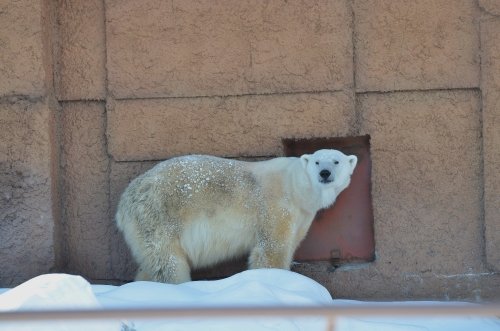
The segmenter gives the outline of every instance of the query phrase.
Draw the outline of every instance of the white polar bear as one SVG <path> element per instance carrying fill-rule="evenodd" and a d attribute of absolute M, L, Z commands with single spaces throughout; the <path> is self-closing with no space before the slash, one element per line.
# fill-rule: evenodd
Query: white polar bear
<path fill-rule="evenodd" d="M 348 156 L 337 150 L 319 150 L 313 154 L 297 157 L 281 157 L 259 162 L 247 162 L 200 155 L 177 157 L 163 162 L 132 181 L 123 194 L 118 206 L 116 221 L 140 268 L 135 280 L 150 280 L 171 283 L 182 283 L 190 280 L 190 269 L 206 267 L 228 259 L 249 255 L 249 268 L 276 268 L 289 269 L 296 249 L 305 236 L 317 211 L 333 204 L 338 194 L 349 185 L 351 176 L 357 163 L 357 157 L 353 155 Z"/>

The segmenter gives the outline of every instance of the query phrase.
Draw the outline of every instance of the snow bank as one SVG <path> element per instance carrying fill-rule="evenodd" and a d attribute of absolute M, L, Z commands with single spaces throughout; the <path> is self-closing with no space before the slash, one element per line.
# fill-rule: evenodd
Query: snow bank
<path fill-rule="evenodd" d="M 364 302 L 348 300 L 333 300 L 325 288 L 313 280 L 301 275 L 288 271 L 273 269 L 262 269 L 246 271 L 228 278 L 216 281 L 199 281 L 176 285 L 147 282 L 134 282 L 122 286 L 90 285 L 80 277 L 67 275 L 46 275 L 38 277 L 2 294 L 0 289 L 0 310 L 66 308 L 111 308 L 178 307 L 293 306 L 358 305 Z M 135 320 L 121 325 L 123 330 L 149 331 L 158 330 L 229 330 L 233 331 L 278 330 L 326 330 L 327 324 L 326 319 L 313 317 L 281 318 L 216 319 L 200 318 L 185 320 Z M 432 331 L 449 330 L 456 331 L 469 330 L 500 331 L 500 320 L 493 318 L 478 318 L 464 316 L 459 318 L 392 318 L 386 317 L 340 318 L 335 330 L 350 331 L 402 331 L 425 330 Z M 64 322 L 51 322 L 50 326 L 39 323 L 21 329 L 0 323 L 0 330 L 116 330 L 120 328 L 120 323 L 109 323 L 79 324 Z M 403 305 L 422 304 L 422 302 L 406 302 L 397 304 Z M 427 302 L 429 306 L 439 302 Z M 464 303 L 446 303 L 450 304 L 466 304 Z M 383 305 L 392 303 L 377 303 Z"/>
<path fill-rule="evenodd" d="M 246 271 L 225 279 L 214 281 L 197 281 L 176 285 L 147 282 L 134 282 L 119 287 L 99 286 L 94 287 L 97 298 L 104 307 L 165 307 L 197 307 L 272 306 L 306 306 L 331 304 L 332 299 L 328 291 L 322 286 L 313 280 L 299 274 L 279 269 L 260 269 Z M 134 327 L 139 331 L 168 330 L 218 330 L 222 331 L 289 330 L 326 330 L 326 320 L 320 317 L 288 319 L 284 318 L 210 319 L 155 321 L 134 321 Z"/>
<path fill-rule="evenodd" d="M 94 309 L 102 307 L 94 295 L 91 285 L 81 277 L 63 274 L 49 274 L 36 277 L 12 289 L 5 292 L 0 295 L 0 311 L 33 310 L 66 309 Z M 74 322 L 56 321 L 54 322 L 14 323 L 0 323 L 0 331 L 78 331 L 85 331 L 89 330 L 96 331 L 117 331 L 121 329 L 121 324 L 116 322 Z"/>

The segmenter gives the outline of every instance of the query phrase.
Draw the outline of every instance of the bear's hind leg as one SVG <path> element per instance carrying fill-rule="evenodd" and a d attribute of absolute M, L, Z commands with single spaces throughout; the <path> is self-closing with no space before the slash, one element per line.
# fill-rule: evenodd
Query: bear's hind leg
<path fill-rule="evenodd" d="M 154 250 L 147 255 L 151 258 L 141 264 L 139 271 L 136 277 L 136 281 L 141 279 L 174 284 L 178 284 L 190 281 L 191 279 L 190 273 L 191 269 L 185 254 L 179 246 L 174 244 L 174 247 L 162 247 L 163 249 Z"/>
<path fill-rule="evenodd" d="M 153 279 L 151 275 L 147 272 L 141 268 L 138 269 L 135 279 L 135 281 L 153 281 Z"/>

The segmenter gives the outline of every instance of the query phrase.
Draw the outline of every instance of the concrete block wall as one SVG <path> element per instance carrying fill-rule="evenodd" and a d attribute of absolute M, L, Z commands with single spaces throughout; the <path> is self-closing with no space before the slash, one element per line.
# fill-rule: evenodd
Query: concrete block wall
<path fill-rule="evenodd" d="M 355 51 L 356 85 L 358 91 L 383 91 L 470 88 L 478 87 L 480 76 L 479 64 L 480 60 L 478 30 L 478 8 L 475 1 L 463 0 L 454 1 L 442 0 L 435 1 L 429 0 L 407 1 L 374 0 L 372 1 L 354 1 L 355 28 Z"/>
<path fill-rule="evenodd" d="M 108 135 L 109 151 L 115 160 L 120 161 L 157 160 L 172 156 L 188 153 L 201 153 L 228 156 L 259 156 L 280 155 L 282 149 L 281 142 L 282 137 L 315 135 L 319 136 L 346 135 L 353 134 L 352 127 L 354 104 L 352 96 L 348 93 L 341 92 L 306 93 L 212 97 L 116 100 L 112 103 L 108 102 Z"/>
<path fill-rule="evenodd" d="M 307 2 L 272 0 L 268 2 L 124 0 L 23 0 L 0 7 L 0 43 L 7 50 L 0 52 L 0 84 L 1 170 L 0 244 L 0 285 L 13 285 L 35 274 L 53 270 L 77 273 L 97 282 L 119 282 L 132 279 L 135 268 L 127 248 L 112 221 L 119 196 L 129 181 L 161 160 L 180 154 L 203 153 L 233 157 L 269 157 L 282 155 L 281 138 L 370 135 L 376 260 L 369 263 L 343 266 L 334 270 L 328 262 L 295 264 L 294 269 L 321 282 L 337 297 L 373 299 L 451 299 L 484 300 L 500 298 L 500 151 L 500 81 L 500 7 L 496 1 L 480 0 L 437 1 L 331 0 Z M 29 265 L 8 262 L 27 256 L 31 259 Z"/>
<path fill-rule="evenodd" d="M 58 263 L 59 244 L 56 239 L 59 228 L 58 222 L 60 211 L 58 191 L 58 174 L 57 103 L 54 97 L 53 80 L 53 44 L 52 37 L 55 31 L 55 17 L 53 4 L 48 1 L 30 0 L 2 1 L 0 5 L 0 266 L 0 286 L 16 284 L 39 274 L 55 270 Z"/>
<path fill-rule="evenodd" d="M 106 1 L 108 76 L 110 93 L 117 98 L 130 98 L 218 96 L 288 92 L 337 90 L 352 84 L 352 46 L 350 5 L 348 1 L 315 1 L 311 3 L 272 1 L 268 2 L 254 1 L 235 2 L 221 1 L 200 2 L 192 1 L 175 1 L 170 3 L 154 0 L 140 1 L 113 1 Z"/>

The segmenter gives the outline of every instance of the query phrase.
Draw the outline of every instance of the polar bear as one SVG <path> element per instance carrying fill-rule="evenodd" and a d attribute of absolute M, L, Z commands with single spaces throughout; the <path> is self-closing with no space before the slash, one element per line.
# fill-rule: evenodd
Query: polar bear
<path fill-rule="evenodd" d="M 248 162 L 201 155 L 176 157 L 160 163 L 132 181 L 121 196 L 116 215 L 116 221 L 140 269 L 135 280 L 149 280 L 176 284 L 191 281 L 190 273 L 192 269 L 207 267 L 222 261 L 247 255 L 249 268 L 276 268 L 289 269 L 296 249 L 305 236 L 317 211 L 333 204 L 340 192 L 349 185 L 351 176 L 357 163 L 357 157 L 331 149 L 325 149 L 299 157 L 279 157 L 264 161 Z"/>

